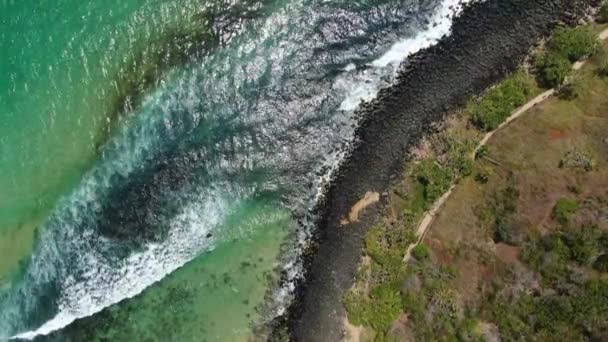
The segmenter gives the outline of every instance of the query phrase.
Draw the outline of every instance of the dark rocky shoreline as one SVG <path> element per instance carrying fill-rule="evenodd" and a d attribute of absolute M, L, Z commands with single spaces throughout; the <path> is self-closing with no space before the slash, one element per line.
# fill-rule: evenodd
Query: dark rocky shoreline
<path fill-rule="evenodd" d="M 341 302 L 342 294 L 351 286 L 362 252 L 364 234 L 380 212 L 379 208 L 370 211 L 360 222 L 342 228 L 340 220 L 367 191 L 385 192 L 406 161 L 407 150 L 432 130 L 432 124 L 438 122 L 451 110 L 463 105 L 470 96 L 480 93 L 486 88 L 517 68 L 532 46 L 549 33 L 551 28 L 561 21 L 575 21 L 594 0 L 487 0 L 470 6 L 454 21 L 452 34 L 436 45 L 418 53 L 405 63 L 395 85 L 380 92 L 377 99 L 362 106 L 359 112 L 361 119 L 356 134 L 357 142 L 327 191 L 325 200 L 318 209 L 319 219 L 314 245 L 318 246 L 318 252 L 304 256 L 306 276 L 297 287 L 296 297 L 287 314 L 275 320 L 271 340 L 281 340 L 286 332 L 294 341 L 339 341 L 342 337 L 342 320 L 345 314 Z"/>

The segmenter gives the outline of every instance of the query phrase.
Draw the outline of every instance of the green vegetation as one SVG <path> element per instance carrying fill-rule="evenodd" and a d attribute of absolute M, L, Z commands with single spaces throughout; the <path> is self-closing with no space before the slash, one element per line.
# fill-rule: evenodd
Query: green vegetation
<path fill-rule="evenodd" d="M 410 244 L 415 241 L 415 236 L 409 227 L 395 227 L 384 225 L 377 225 L 371 228 L 365 239 L 365 248 L 366 254 L 370 256 L 375 263 L 384 268 L 393 270 L 400 267 L 405 251 Z"/>
<path fill-rule="evenodd" d="M 560 99 L 570 101 L 576 99 L 578 96 L 578 92 L 577 85 L 575 81 L 570 81 L 558 88 L 558 96 Z"/>
<path fill-rule="evenodd" d="M 608 254 L 602 254 L 597 258 L 593 264 L 593 267 L 596 271 L 606 273 L 608 272 Z"/>
<path fill-rule="evenodd" d="M 596 226 L 591 226 L 585 226 L 563 230 L 543 236 L 532 236 L 523 246 L 523 260 L 553 285 L 560 285 L 568 282 L 569 273 L 572 272 L 574 264 L 581 266 L 587 266 L 600 255 L 600 245 L 598 240 L 602 233 Z"/>
<path fill-rule="evenodd" d="M 425 207 L 427 207 L 444 194 L 449 188 L 452 182 L 453 178 L 452 172 L 447 168 L 441 165 L 437 160 L 431 159 L 425 159 L 415 166 L 413 173 L 417 181 L 422 185 L 425 203 Z"/>
<path fill-rule="evenodd" d="M 567 224 L 570 220 L 571 216 L 578 210 L 579 206 L 578 202 L 574 199 L 566 198 L 562 198 L 558 200 L 558 201 L 553 210 L 553 216 L 559 223 L 563 224 Z"/>
<path fill-rule="evenodd" d="M 570 72 L 573 64 L 564 56 L 558 53 L 550 52 L 541 57 L 537 62 L 539 84 L 548 88 L 552 88 L 561 85 Z"/>
<path fill-rule="evenodd" d="M 608 23 L 608 2 L 604 2 L 599 11 L 599 20 L 604 23 Z"/>
<path fill-rule="evenodd" d="M 387 285 L 380 285 L 372 290 L 368 299 L 363 298 L 350 293 L 345 298 L 345 305 L 349 315 L 349 319 L 353 324 L 369 326 L 378 331 L 385 331 L 393 321 L 402 311 L 401 297 L 398 291 Z"/>
<path fill-rule="evenodd" d="M 589 27 L 583 26 L 572 28 L 565 28 L 561 27 L 555 30 L 552 38 L 549 43 L 548 47 L 550 51 L 561 55 L 567 58 L 572 62 L 575 62 L 583 58 L 589 57 L 598 51 L 599 47 L 598 39 L 595 33 Z"/>
<path fill-rule="evenodd" d="M 457 177 L 469 176 L 473 171 L 473 161 L 470 155 L 472 151 L 474 151 L 476 145 L 476 141 L 472 139 L 468 139 L 463 137 L 449 136 L 447 139 L 446 163 L 447 167 L 451 169 L 454 175 Z"/>
<path fill-rule="evenodd" d="M 492 130 L 498 127 L 511 113 L 517 107 L 523 105 L 526 101 L 533 93 L 535 88 L 531 77 L 527 74 L 523 72 L 519 72 L 512 75 L 495 87 L 487 91 L 487 93 L 478 100 L 470 102 L 467 110 L 471 113 L 474 124 L 482 130 Z"/>
<path fill-rule="evenodd" d="M 604 77 L 608 77 L 608 58 L 605 58 L 602 62 L 602 63 L 598 71 L 599 75 Z"/>
<path fill-rule="evenodd" d="M 557 293 L 539 297 L 525 295 L 511 303 L 500 302 L 498 298 L 489 303 L 486 315 L 496 323 L 504 340 L 555 341 L 564 341 L 605 340 L 607 336 L 605 330 L 606 326 L 605 315 L 608 310 L 608 279 L 602 278 L 585 282 L 573 290 L 571 294 L 565 294 Z"/>
<path fill-rule="evenodd" d="M 410 227 L 393 227 L 385 225 L 377 225 L 366 235 L 366 254 L 370 256 L 370 265 L 361 269 L 357 279 L 365 279 L 369 275 L 372 279 L 370 291 L 352 290 L 346 294 L 343 301 L 350 321 L 354 324 L 369 327 L 378 333 L 377 339 L 381 340 L 390 324 L 395 320 L 402 311 L 402 301 L 399 289 L 405 273 L 405 265 L 402 261 L 408 246 L 415 242 L 415 237 Z"/>
<path fill-rule="evenodd" d="M 412 256 L 417 260 L 424 260 L 429 258 L 430 254 L 430 253 L 427 247 L 423 244 L 418 244 L 413 248 L 412 252 Z"/>
<path fill-rule="evenodd" d="M 547 51 L 537 59 L 538 80 L 541 85 L 550 88 L 556 87 L 562 84 L 570 72 L 572 67 L 572 63 L 585 57 L 589 57 L 598 51 L 600 46 L 596 34 L 588 27 L 583 27 L 569 28 L 559 27 L 554 33 L 547 46 Z"/>
<path fill-rule="evenodd" d="M 463 310 L 456 293 L 449 286 L 451 281 L 457 276 L 454 270 L 440 266 L 430 260 L 420 264 L 410 265 L 410 272 L 407 279 L 409 283 L 420 282 L 420 287 L 403 290 L 403 307 L 413 322 L 425 322 L 413 326 L 416 341 L 451 340 L 463 339 L 467 337 L 477 341 L 479 337 L 475 329 L 476 325 L 474 321 L 464 319 Z"/>
<path fill-rule="evenodd" d="M 513 220 L 514 215 L 516 212 L 518 199 L 520 195 L 518 190 L 514 186 L 510 185 L 493 196 L 490 206 L 490 212 L 493 222 L 494 229 L 493 238 L 495 242 L 515 243 L 518 239 L 517 238 Z"/>

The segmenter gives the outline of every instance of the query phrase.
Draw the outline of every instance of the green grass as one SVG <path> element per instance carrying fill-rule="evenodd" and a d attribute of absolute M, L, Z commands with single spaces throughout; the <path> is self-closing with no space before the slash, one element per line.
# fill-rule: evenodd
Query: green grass
<path fill-rule="evenodd" d="M 571 216 L 576 213 L 579 207 L 578 203 L 575 199 L 567 198 L 560 198 L 556 204 L 553 210 L 553 216 L 559 223 L 564 224 L 569 223 Z"/>
<path fill-rule="evenodd" d="M 416 259 L 421 261 L 424 260 L 428 259 L 430 255 L 430 252 L 427 247 L 423 244 L 419 244 L 413 248 L 412 252 L 412 256 Z"/>

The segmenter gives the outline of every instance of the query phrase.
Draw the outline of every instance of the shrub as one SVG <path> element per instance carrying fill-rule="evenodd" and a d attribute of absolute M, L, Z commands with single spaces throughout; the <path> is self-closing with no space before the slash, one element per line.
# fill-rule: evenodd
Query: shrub
<path fill-rule="evenodd" d="M 480 169 L 475 175 L 474 180 L 479 183 L 482 184 L 487 184 L 488 180 L 489 182 L 490 175 L 489 171 L 486 169 Z"/>
<path fill-rule="evenodd" d="M 552 52 L 549 52 L 542 56 L 537 62 L 538 76 L 538 80 L 540 84 L 548 88 L 552 88 L 562 84 L 572 68 L 572 64 L 567 58 L 560 54 Z"/>
<path fill-rule="evenodd" d="M 603 254 L 597 258 L 593 264 L 593 268 L 598 271 L 601 272 L 608 272 L 608 254 Z"/>
<path fill-rule="evenodd" d="M 402 260 L 408 247 L 416 241 L 415 231 L 406 225 L 402 226 L 397 225 L 393 226 L 378 224 L 370 229 L 365 237 L 365 252 L 374 262 L 376 266 L 388 275 L 383 277 L 384 281 L 391 281 L 396 280 L 401 276 L 404 269 Z"/>
<path fill-rule="evenodd" d="M 592 340 L 603 340 L 606 321 L 606 312 L 608 312 L 608 281 L 604 279 L 594 279 L 579 286 L 568 295 L 557 293 L 537 297 L 526 294 L 508 303 L 494 303 L 490 308 L 492 317 L 498 326 L 503 339 L 510 341 L 579 341 L 588 340 L 587 336 L 593 336 Z"/>
<path fill-rule="evenodd" d="M 572 62 L 574 62 L 582 58 L 591 56 L 598 51 L 599 43 L 596 35 L 590 28 L 586 27 L 564 28 L 560 26 L 554 33 L 549 45 L 550 50 L 567 58 Z"/>
<path fill-rule="evenodd" d="M 578 92 L 576 83 L 570 82 L 569 83 L 562 85 L 558 90 L 558 97 L 563 100 L 567 100 L 568 101 L 576 99 L 578 96 Z"/>
<path fill-rule="evenodd" d="M 450 187 L 452 180 L 452 173 L 441 165 L 434 159 L 426 159 L 415 166 L 414 173 L 416 179 L 424 188 L 424 195 L 425 203 L 427 206 L 431 204 L 445 193 Z"/>
<path fill-rule="evenodd" d="M 571 259 L 582 265 L 587 265 L 591 260 L 597 256 L 599 249 L 599 241 L 601 233 L 596 226 L 583 226 L 571 232 L 565 236 L 566 243 L 570 249 Z"/>
<path fill-rule="evenodd" d="M 491 210 L 494 221 L 494 242 L 516 243 L 519 238 L 516 233 L 513 224 L 513 218 L 517 208 L 517 202 L 519 198 L 519 192 L 514 186 L 507 186 L 506 188 L 496 194 L 494 198 L 493 198 Z"/>
<path fill-rule="evenodd" d="M 365 251 L 374 261 L 380 265 L 387 267 L 397 263 L 400 264 L 403 257 L 402 253 L 398 250 L 393 250 L 386 240 L 387 231 L 385 226 L 377 225 L 370 229 L 365 238 Z"/>
<path fill-rule="evenodd" d="M 608 2 L 604 2 L 599 11 L 599 20 L 604 23 L 607 23 L 608 21 Z"/>
<path fill-rule="evenodd" d="M 608 77 L 608 58 L 604 58 L 600 63 L 601 63 L 598 69 L 598 72 L 600 76 L 604 77 Z"/>
<path fill-rule="evenodd" d="M 560 162 L 559 165 L 560 168 L 564 168 L 581 169 L 588 172 L 592 170 L 594 166 L 594 162 L 592 158 L 588 154 L 583 152 L 576 149 L 574 149 L 567 152 Z"/>
<path fill-rule="evenodd" d="M 355 293 L 348 291 L 344 297 L 343 301 L 345 308 L 347 312 L 348 320 L 353 324 L 359 326 L 365 325 L 367 321 L 367 318 L 369 315 L 370 306 L 368 300 L 362 296 Z"/>
<path fill-rule="evenodd" d="M 579 206 L 578 202 L 574 199 L 564 198 L 558 199 L 558 201 L 553 210 L 553 218 L 562 224 L 567 224 L 570 220 L 571 216 L 578 210 Z"/>
<path fill-rule="evenodd" d="M 399 291 L 395 290 L 391 287 L 383 284 L 378 286 L 371 291 L 369 298 L 350 292 L 346 294 L 343 301 L 346 309 L 349 321 L 356 325 L 361 325 L 371 327 L 378 333 L 382 334 L 399 315 L 402 308 L 402 300 Z"/>
<path fill-rule="evenodd" d="M 472 173 L 473 165 L 473 161 L 470 157 L 471 152 L 475 149 L 475 143 L 471 140 L 454 137 L 450 137 L 448 140 L 447 163 L 454 174 L 462 176 L 467 176 Z"/>
<path fill-rule="evenodd" d="M 474 124 L 480 128 L 486 130 L 492 130 L 498 127 L 511 113 L 517 107 L 525 103 L 528 97 L 532 94 L 533 88 L 533 83 L 529 76 L 521 71 L 512 75 L 495 87 L 489 90 L 482 98 L 477 101 L 473 101 L 469 106 L 469 112 L 471 113 Z"/>
<path fill-rule="evenodd" d="M 390 325 L 399 315 L 402 309 L 402 300 L 399 292 L 389 286 L 381 285 L 372 290 L 371 297 L 371 313 L 368 319 L 368 324 L 378 332 L 384 332 Z"/>
<path fill-rule="evenodd" d="M 522 250 L 522 254 L 523 260 L 535 270 L 541 273 L 542 276 L 552 281 L 559 281 L 567 272 L 568 261 L 571 259 L 571 252 L 568 246 L 564 241 L 562 234 L 551 234 L 541 237 L 534 237 L 525 243 Z"/>
<path fill-rule="evenodd" d="M 417 260 L 421 261 L 427 259 L 430 255 L 429 251 L 426 246 L 422 244 L 418 244 L 413 248 L 412 252 L 412 256 Z"/>

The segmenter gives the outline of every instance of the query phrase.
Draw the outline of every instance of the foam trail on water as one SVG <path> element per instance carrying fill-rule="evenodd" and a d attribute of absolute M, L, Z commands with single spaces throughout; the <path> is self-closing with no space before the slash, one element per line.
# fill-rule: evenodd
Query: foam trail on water
<path fill-rule="evenodd" d="M 36 330 L 17 335 L 16 338 L 31 339 L 39 335 L 45 335 L 62 328 L 79 318 L 86 317 L 95 313 L 101 309 L 141 293 L 144 289 L 180 267 L 203 250 L 212 251 L 215 240 L 207 237 L 208 233 L 215 227 L 221 223 L 231 201 L 224 199 L 218 194 L 208 194 L 184 208 L 171 223 L 172 228 L 167 239 L 161 243 L 148 245 L 144 251 L 129 256 L 121 265 L 118 272 L 105 262 L 103 257 L 90 253 L 84 255 L 85 259 L 80 261 L 89 269 L 88 273 L 83 275 L 84 281 L 71 278 L 66 279 L 64 286 L 65 291 L 59 305 L 59 313 Z"/>
<path fill-rule="evenodd" d="M 380 88 L 390 85 L 390 77 L 394 76 L 398 70 L 399 64 L 409 56 L 421 50 L 436 44 L 443 37 L 450 34 L 452 25 L 452 19 L 461 12 L 465 4 L 475 1 L 476 0 L 444 0 L 434 14 L 429 20 L 426 29 L 420 31 L 415 36 L 406 38 L 396 43 L 385 53 L 379 58 L 370 63 L 359 73 L 355 75 L 349 75 L 339 80 L 337 86 L 340 87 L 348 87 L 356 80 L 355 86 L 350 89 L 350 95 L 341 102 L 340 109 L 346 111 L 350 111 L 356 109 L 361 101 L 369 101 L 375 98 Z M 344 69 L 348 71 L 354 70 L 355 66 L 351 64 Z"/>

